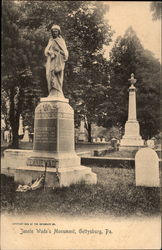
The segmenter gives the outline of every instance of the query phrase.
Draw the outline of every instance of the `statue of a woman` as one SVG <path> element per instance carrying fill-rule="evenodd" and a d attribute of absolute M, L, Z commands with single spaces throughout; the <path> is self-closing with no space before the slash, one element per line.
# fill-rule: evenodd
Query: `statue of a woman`
<path fill-rule="evenodd" d="M 67 61 L 68 57 L 68 53 L 66 45 L 64 40 L 61 35 L 61 31 L 59 26 L 57 25 L 53 25 L 51 29 L 52 38 L 50 38 L 47 46 L 45 49 L 45 56 L 47 57 L 46 70 L 46 75 L 48 86 L 49 95 L 52 96 L 64 96 L 63 93 L 62 89 L 63 83 L 63 77 L 64 73 L 65 61 Z"/>

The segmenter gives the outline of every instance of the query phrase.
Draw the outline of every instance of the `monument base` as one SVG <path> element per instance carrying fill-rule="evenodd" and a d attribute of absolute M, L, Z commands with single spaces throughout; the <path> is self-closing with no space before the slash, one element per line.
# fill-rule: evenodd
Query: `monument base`
<path fill-rule="evenodd" d="M 97 184 L 97 177 L 95 173 L 92 173 L 91 168 L 80 165 L 80 157 L 77 156 L 75 152 L 71 152 L 71 154 L 63 152 L 58 153 L 36 152 L 33 151 L 27 159 L 25 164 L 18 167 L 16 169 L 14 177 L 15 177 L 15 182 L 22 184 L 28 184 L 36 179 L 46 172 L 45 185 L 48 187 L 56 187 L 69 186 L 72 184 L 84 183 L 87 184 Z"/>
<path fill-rule="evenodd" d="M 142 140 L 142 139 L 139 132 L 139 124 L 137 120 L 128 120 L 125 125 L 125 134 L 122 139 L 120 143 L 119 150 L 120 151 L 132 151 L 140 149 L 142 147 L 144 147 L 144 140 Z"/>
<path fill-rule="evenodd" d="M 133 151 L 138 150 L 143 147 L 145 147 L 144 144 L 144 142 L 140 137 L 136 138 L 132 137 L 126 138 L 124 137 L 121 141 L 119 148 L 119 151 Z"/>
<path fill-rule="evenodd" d="M 97 178 L 96 174 L 92 173 L 91 169 L 80 165 L 80 157 L 78 157 L 75 151 L 74 142 L 74 112 L 72 108 L 69 104 L 67 99 L 62 96 L 49 95 L 47 98 L 42 98 L 35 110 L 34 131 L 34 137 L 33 150 L 27 158 L 25 163 L 20 165 L 16 167 L 15 176 L 15 181 L 21 184 L 28 184 L 38 178 L 43 174 L 46 176 L 45 181 L 47 187 L 55 187 L 70 186 L 71 184 L 75 184 L 83 182 L 87 184 L 97 184 Z"/>
<path fill-rule="evenodd" d="M 48 168 L 46 169 L 45 180 L 45 186 L 48 187 L 58 187 L 69 186 L 73 184 L 77 184 L 81 183 L 88 184 L 96 184 L 97 182 L 97 177 L 95 173 L 92 173 L 91 168 L 83 166 L 77 166 L 79 167 L 63 168 L 58 168 L 60 169 L 54 168 Z M 15 178 L 15 182 L 23 184 L 28 184 L 40 176 L 45 173 L 45 167 L 44 167 L 25 166 L 18 169 L 16 169 Z"/>
<path fill-rule="evenodd" d="M 55 155 L 56 163 L 56 167 L 46 167 L 46 175 L 45 185 L 48 187 L 56 187 L 69 186 L 72 184 L 82 183 L 89 184 L 97 184 L 97 178 L 96 174 L 91 171 L 91 168 L 80 165 L 80 157 L 75 154 L 63 154 Z M 9 149 L 5 151 L 4 162 L 4 166 L 2 166 L 1 172 L 6 175 L 10 176 L 14 176 L 15 181 L 20 184 L 28 184 L 40 176 L 45 172 L 45 166 L 35 166 L 26 165 L 27 161 L 29 165 L 33 161 L 37 162 L 38 164 L 42 163 L 42 165 L 46 162 L 47 163 L 53 163 L 52 160 L 54 155 L 48 154 L 33 154 L 33 150 L 13 150 Z"/>

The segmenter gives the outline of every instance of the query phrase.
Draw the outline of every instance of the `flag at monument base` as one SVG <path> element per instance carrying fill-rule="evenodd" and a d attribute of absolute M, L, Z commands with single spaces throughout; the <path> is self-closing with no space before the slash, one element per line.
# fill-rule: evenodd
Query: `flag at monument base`
<path fill-rule="evenodd" d="M 17 189 L 16 191 L 19 192 L 25 192 L 34 190 L 39 189 L 44 186 L 45 178 L 45 174 L 42 175 L 36 179 L 33 183 L 25 184 L 27 185 L 22 185 L 20 184 Z"/>

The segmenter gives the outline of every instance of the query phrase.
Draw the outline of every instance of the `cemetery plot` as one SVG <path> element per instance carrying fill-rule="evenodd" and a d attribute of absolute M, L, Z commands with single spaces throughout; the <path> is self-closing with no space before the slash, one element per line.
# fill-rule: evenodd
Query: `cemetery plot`
<path fill-rule="evenodd" d="M 141 187 L 135 185 L 135 173 L 134 169 L 118 169 L 120 168 L 113 169 L 96 166 L 92 166 L 92 171 L 96 173 L 98 177 L 98 183 L 95 185 L 85 185 L 84 183 L 68 187 L 52 189 L 48 188 L 26 193 L 15 193 L 16 185 L 11 177 L 9 178 L 2 176 L 2 211 L 14 214 L 24 214 L 43 213 L 58 215 L 62 214 L 66 215 L 91 216 L 103 216 L 107 215 L 116 216 L 146 216 L 155 215 L 160 213 L 160 187 Z"/>

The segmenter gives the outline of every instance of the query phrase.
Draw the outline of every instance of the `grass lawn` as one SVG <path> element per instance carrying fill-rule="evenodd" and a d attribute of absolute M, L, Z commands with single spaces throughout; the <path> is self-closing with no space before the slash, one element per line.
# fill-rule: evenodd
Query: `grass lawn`
<path fill-rule="evenodd" d="M 88 185 L 80 184 L 67 187 L 53 189 L 49 188 L 39 190 L 31 191 L 24 193 L 15 192 L 17 185 L 13 182 L 13 178 L 2 175 L 1 178 L 1 210 L 6 213 L 13 214 L 31 214 L 35 213 L 38 214 L 63 215 L 94 216 L 110 215 L 113 216 L 129 216 L 133 215 L 142 216 L 150 216 L 160 214 L 160 188 L 142 187 L 135 187 L 135 174 L 133 169 L 114 169 L 92 166 L 93 172 L 97 173 L 98 179 L 98 185 Z"/>

